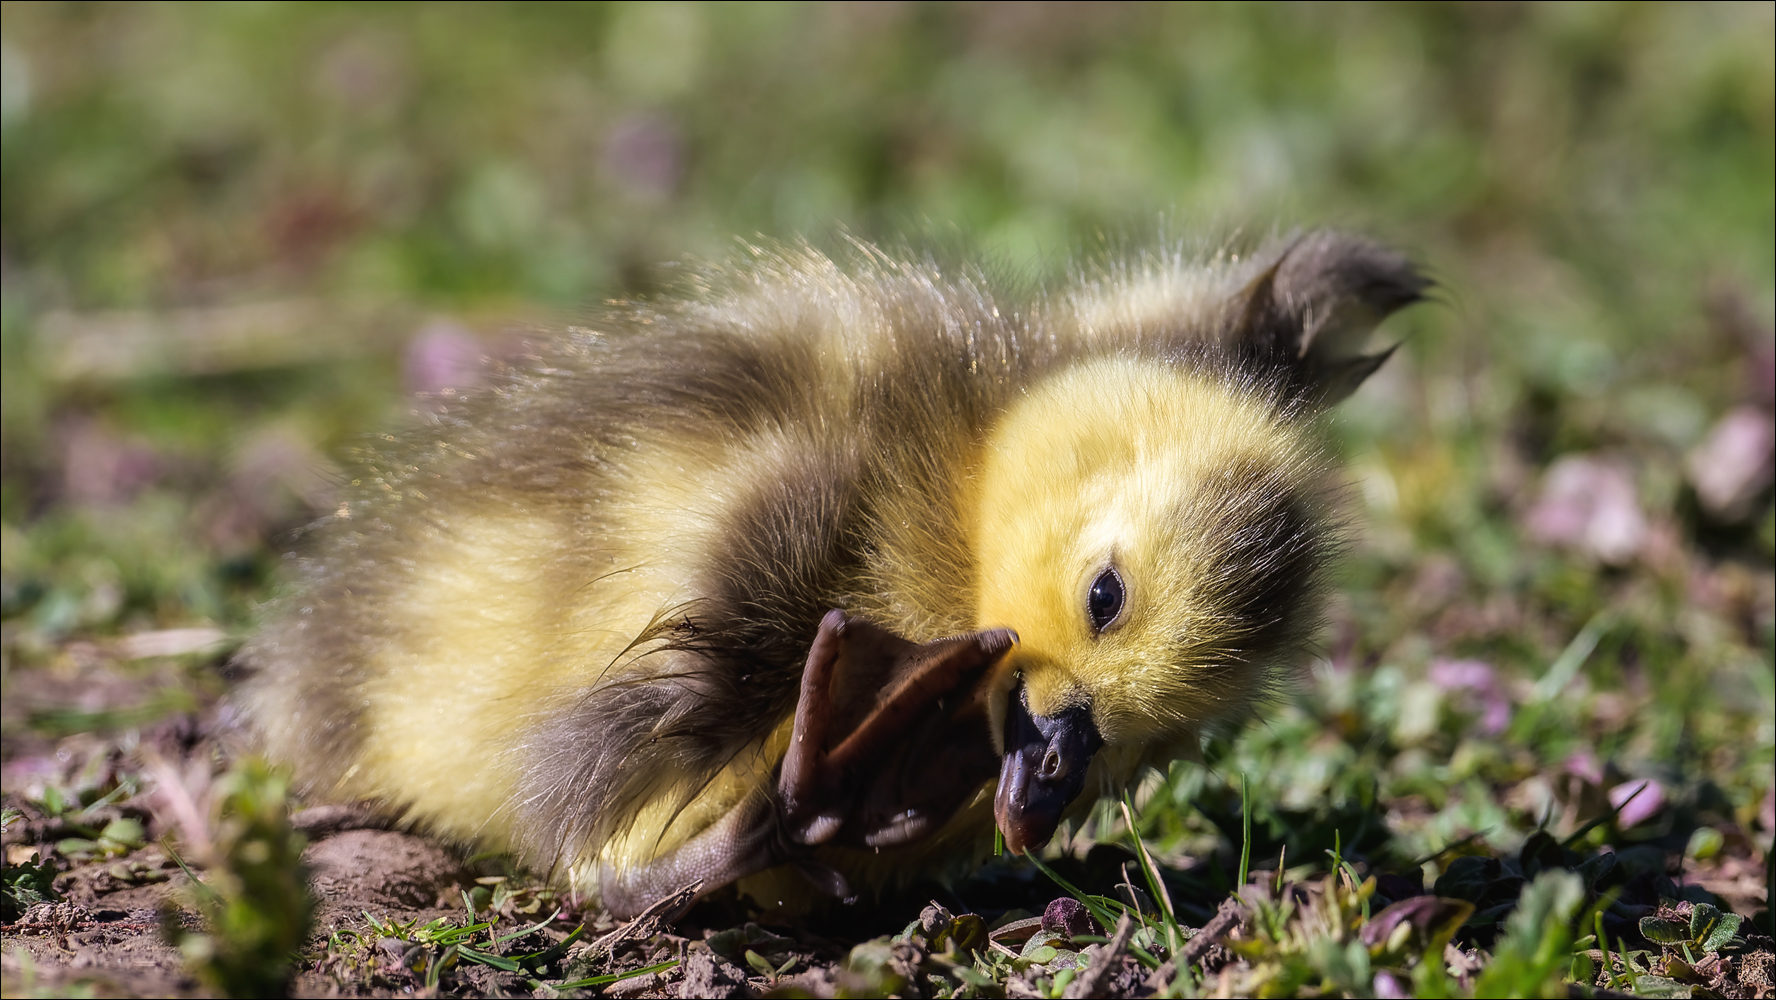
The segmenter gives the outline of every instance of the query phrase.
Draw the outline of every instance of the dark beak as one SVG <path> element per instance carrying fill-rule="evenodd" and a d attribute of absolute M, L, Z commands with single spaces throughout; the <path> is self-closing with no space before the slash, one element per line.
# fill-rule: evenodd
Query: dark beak
<path fill-rule="evenodd" d="M 1103 744 L 1088 706 L 1072 707 L 1049 717 L 1033 715 L 1027 706 L 1027 691 L 1020 683 L 1009 698 L 1005 728 L 1005 750 L 995 802 L 995 819 L 1008 849 L 1014 853 L 1027 853 L 1043 846 L 1053 835 L 1066 808 L 1082 791 L 1092 757 Z"/>

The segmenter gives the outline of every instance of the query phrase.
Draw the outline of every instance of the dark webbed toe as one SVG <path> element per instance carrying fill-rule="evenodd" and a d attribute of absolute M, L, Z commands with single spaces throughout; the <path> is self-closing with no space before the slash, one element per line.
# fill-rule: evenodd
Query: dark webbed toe
<path fill-rule="evenodd" d="M 990 669 L 1012 646 L 1016 637 L 1007 630 L 984 631 L 917 644 L 868 622 L 834 611 L 827 615 L 811 648 L 790 745 L 780 774 L 779 793 L 789 835 L 803 844 L 841 843 L 878 848 L 914 842 L 938 828 L 997 772 L 998 760 L 988 729 L 985 696 Z"/>

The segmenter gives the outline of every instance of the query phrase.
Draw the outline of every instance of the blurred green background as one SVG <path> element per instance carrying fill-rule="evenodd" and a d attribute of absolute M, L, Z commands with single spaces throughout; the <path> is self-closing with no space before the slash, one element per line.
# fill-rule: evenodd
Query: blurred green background
<path fill-rule="evenodd" d="M 1330 428 L 1352 463 L 1358 534 L 1310 690 L 1162 790 L 1147 833 L 1175 859 L 1219 845 L 1239 770 L 1269 803 L 1269 839 L 1309 848 L 1333 829 L 1404 858 L 1434 851 L 1472 832 L 1507 850 L 1539 823 L 1569 833 L 1636 781 L 1657 781 L 1656 809 L 1602 826 L 1592 839 L 1669 841 L 1702 860 L 1733 855 L 1761 874 L 1775 819 L 1771 465 L 1773 273 L 1776 269 L 1776 24 L 1770 4 L 298 4 L 4 4 L 0 170 L 4 722 L 10 791 L 30 798 L 60 779 L 43 760 L 55 738 L 120 732 L 213 698 L 226 687 L 226 654 L 274 588 L 279 555 L 327 499 L 355 437 L 415 419 L 416 392 L 471 378 L 476 356 L 509 352 L 518 337 L 590 317 L 602 299 L 662 288 L 679 260 L 728 256 L 737 237 L 919 239 L 976 248 L 996 270 L 1027 281 L 1063 278 L 1069 261 L 1163 238 L 1194 240 L 1325 224 L 1359 229 L 1406 249 L 1439 279 L 1438 299 L 1389 325 L 1406 346 Z"/>

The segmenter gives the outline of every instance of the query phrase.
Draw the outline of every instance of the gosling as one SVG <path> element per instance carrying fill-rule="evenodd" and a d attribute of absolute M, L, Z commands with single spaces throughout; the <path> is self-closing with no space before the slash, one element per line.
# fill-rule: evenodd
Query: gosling
<path fill-rule="evenodd" d="M 791 905 L 976 865 L 999 829 L 1012 852 L 1040 849 L 1067 815 L 1198 749 L 1205 731 L 1238 723 L 1301 657 L 1318 628 L 1325 570 L 1339 543 L 1333 469 L 1314 436 L 1313 417 L 1354 390 L 1388 355 L 1361 351 L 1378 322 L 1423 295 L 1428 283 L 1403 256 L 1351 235 L 1316 231 L 1237 253 L 1156 253 L 1086 272 L 1068 286 L 1024 298 L 997 293 L 983 275 L 860 245 L 845 265 L 807 248 L 753 248 L 737 263 L 704 271 L 687 296 L 613 305 L 601 318 L 365 455 L 336 511 L 311 530 L 294 586 L 247 648 L 244 702 L 269 755 L 290 763 L 310 797 L 368 803 L 448 839 L 511 851 L 624 917 L 687 885 L 706 893 L 731 883 L 763 906 Z"/>

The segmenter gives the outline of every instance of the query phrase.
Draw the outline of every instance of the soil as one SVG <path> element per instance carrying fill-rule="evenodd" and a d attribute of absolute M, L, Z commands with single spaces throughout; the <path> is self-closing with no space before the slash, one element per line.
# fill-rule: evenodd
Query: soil
<path fill-rule="evenodd" d="M 189 871 L 207 878 L 200 863 L 214 828 L 215 785 L 241 743 L 227 704 L 221 662 L 133 665 L 101 643 L 75 643 L 44 668 L 11 671 L 0 713 L 0 798 L 19 815 L 4 830 L 6 861 L 16 865 L 40 856 L 54 866 L 55 901 L 35 904 L 3 928 L 0 963 L 6 995 L 213 996 L 218 987 L 195 976 L 191 959 L 173 940 L 206 929 Z M 778 989 L 830 997 L 837 990 L 872 992 L 900 971 L 910 980 L 931 956 L 919 943 L 897 942 L 869 983 L 844 970 L 844 962 L 857 942 L 899 934 L 938 898 L 965 914 L 969 908 L 943 886 L 916 886 L 898 898 L 832 909 L 817 919 L 762 916 L 722 896 L 624 924 L 548 888 L 541 880 L 407 831 L 388 829 L 374 815 L 347 807 L 299 809 L 289 821 L 309 842 L 301 855 L 316 908 L 289 990 L 299 996 L 554 995 L 531 974 L 460 962 L 429 989 L 423 967 L 427 952 L 399 939 L 437 919 L 458 927 L 471 922 L 464 898 L 477 893 L 475 920 L 494 922 L 493 934 L 508 934 L 558 915 L 518 950 L 540 950 L 585 928 L 541 979 L 548 982 L 632 972 L 670 961 L 672 968 L 581 991 L 610 996 L 752 996 Z M 1040 912 L 1056 891 L 1028 870 L 975 879 L 969 897 L 995 916 L 1020 905 Z M 92 843 L 113 821 L 134 821 L 140 839 L 127 844 Z M 1103 883 L 1128 854 L 1070 873 L 1084 884 Z M 180 699 L 204 702 L 194 711 L 149 711 Z M 1132 974 L 1108 980 L 1103 988 L 1141 991 Z M 46 805 L 52 789 L 68 801 L 59 812 Z"/>
<path fill-rule="evenodd" d="M 375 816 L 349 807 L 298 810 L 289 822 L 308 839 L 302 857 L 316 909 L 288 989 L 297 996 L 558 996 L 550 984 L 638 971 L 669 962 L 670 968 L 580 990 L 585 995 L 636 997 L 926 995 L 924 974 L 949 967 L 945 940 L 962 938 L 971 908 L 1005 927 L 984 939 L 985 923 L 975 922 L 973 946 L 1015 950 L 1041 927 L 1065 935 L 1103 932 L 1026 864 L 994 863 L 961 887 L 915 886 L 897 898 L 829 909 L 815 917 L 770 919 L 718 894 L 689 908 L 667 899 L 653 912 L 623 925 L 528 876 L 406 831 L 383 828 Z M 48 672 L 17 672 L 9 680 L 0 736 L 0 795 L 19 815 L 5 828 L 6 861 L 15 866 L 40 855 L 55 866 L 55 900 L 34 904 L 3 928 L 0 962 L 6 996 L 213 996 L 219 987 L 196 976 L 187 950 L 205 931 L 190 873 L 213 834 L 214 779 L 226 770 L 234 738 L 225 708 L 216 704 L 108 735 L 82 730 L 58 738 L 33 705 L 64 703 L 74 685 Z M 494 936 L 536 927 L 520 944 L 491 949 L 486 932 L 464 944 L 505 956 L 554 948 L 554 954 L 515 971 L 467 960 L 426 967 L 445 951 L 418 940 L 432 921 L 441 930 L 487 920 Z M 1069 994 L 1141 998 L 1159 983 L 1119 947 L 1116 962 L 1088 962 Z M 1120 848 L 1101 844 L 1055 864 L 1072 883 L 1108 895 L 1135 859 Z M 1761 946 L 1706 972 L 1719 995 L 1769 996 L 1769 947 Z M 1755 867 L 1725 857 L 1693 876 L 1735 904 L 1757 892 Z M 77 664 L 86 692 L 122 691 L 138 703 L 154 699 L 154 677 L 118 683 Z M 1029 978 L 1078 960 L 1064 946 L 1059 958 L 1003 982 L 1005 996 L 1035 996 L 1057 983 Z M 1174 900 L 1193 925 L 1238 923 L 1208 898 Z M 1213 976 L 1234 957 L 1217 944 L 1184 954 Z M 100 831 L 137 830 L 130 843 L 106 843 Z M 1101 958 L 1104 945 L 1080 943 L 1079 959 Z M 50 808 L 50 788 L 70 799 L 59 812 Z"/>
<path fill-rule="evenodd" d="M 35 904 L 4 927 L 0 963 L 6 995 L 213 996 L 218 990 L 192 973 L 193 963 L 173 940 L 180 930 L 200 934 L 205 930 L 190 874 L 202 849 L 192 847 L 192 815 L 211 812 L 213 779 L 225 771 L 235 740 L 224 704 L 108 735 L 87 730 L 56 738 L 44 709 L 67 705 L 81 689 L 95 720 L 121 703 L 153 702 L 158 677 L 118 678 L 97 655 L 63 673 L 22 670 L 9 679 L 0 747 L 3 803 L 20 814 L 5 831 L 6 859 L 15 865 L 41 856 L 55 866 L 55 901 Z M 321 807 L 293 813 L 290 823 L 309 840 L 302 857 L 316 909 L 289 991 L 298 996 L 548 995 L 531 976 L 463 962 L 428 990 L 421 951 L 374 927 L 419 928 L 434 920 L 466 925 L 465 895 L 481 889 L 477 920 L 493 920 L 495 934 L 507 934 L 563 912 L 528 940 L 534 951 L 567 939 L 582 922 L 586 930 L 549 971 L 548 982 L 626 972 L 674 961 L 672 969 L 606 984 L 603 996 L 749 996 L 794 986 L 828 996 L 845 981 L 839 966 L 857 941 L 902 931 L 926 903 L 917 896 L 849 909 L 832 920 L 759 927 L 731 900 L 708 900 L 687 911 L 620 924 L 531 879 L 413 833 L 379 827 L 375 816 L 348 808 Z M 140 823 L 140 843 L 90 849 L 94 833 L 119 820 Z M 45 805 L 45 788 L 99 804 L 52 813 Z M 770 976 L 746 962 L 747 951 L 770 956 Z M 87 837 L 89 849 L 71 847 L 70 837 Z"/>

